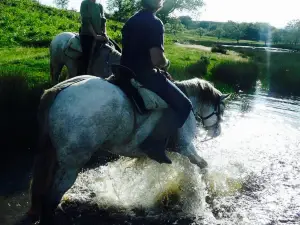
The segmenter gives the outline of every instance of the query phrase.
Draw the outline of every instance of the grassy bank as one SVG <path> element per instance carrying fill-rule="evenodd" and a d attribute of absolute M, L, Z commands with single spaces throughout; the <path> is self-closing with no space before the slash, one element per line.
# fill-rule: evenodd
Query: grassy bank
<path fill-rule="evenodd" d="M 72 32 L 78 32 L 80 24 L 80 16 L 78 12 L 67 10 L 62 10 L 42 5 L 32 0 L 0 0 L 0 27 L 1 25 L 0 34 L 0 47 L 23 46 L 46 47 L 48 46 L 54 36 L 61 32 L 67 31 Z M 120 29 L 120 24 L 114 21 L 108 21 L 107 29 L 109 36 L 118 42 L 121 38 Z"/>
<path fill-rule="evenodd" d="M 49 67 L 48 50 L 44 48 L 1 48 L 0 52 L 0 123 L 1 155 L 0 160 L 2 164 L 10 163 L 10 159 L 13 159 L 15 152 L 25 152 L 23 151 L 33 152 L 35 146 L 37 134 L 37 127 L 36 114 L 40 96 L 44 88 L 49 87 L 49 77 L 47 74 Z M 3 157 L 3 152 L 7 156 Z"/>

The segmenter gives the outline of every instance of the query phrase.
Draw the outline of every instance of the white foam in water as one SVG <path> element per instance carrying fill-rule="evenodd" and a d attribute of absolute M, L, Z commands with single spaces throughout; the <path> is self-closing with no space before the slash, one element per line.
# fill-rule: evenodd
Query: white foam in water
<path fill-rule="evenodd" d="M 198 167 L 190 163 L 188 159 L 175 153 L 168 154 L 173 162 L 171 165 L 157 163 L 149 159 L 141 160 L 122 158 L 105 166 L 103 166 L 80 173 L 73 187 L 67 192 L 65 196 L 69 196 L 74 199 L 80 199 L 89 198 L 89 193 L 93 192 L 97 195 L 94 199 L 101 208 L 113 207 L 130 210 L 135 208 L 152 209 L 162 200 L 162 195 L 167 196 L 167 192 L 176 193 L 179 197 L 178 203 L 181 211 L 187 214 L 199 215 L 206 208 L 205 199 L 206 193 L 202 175 Z"/>

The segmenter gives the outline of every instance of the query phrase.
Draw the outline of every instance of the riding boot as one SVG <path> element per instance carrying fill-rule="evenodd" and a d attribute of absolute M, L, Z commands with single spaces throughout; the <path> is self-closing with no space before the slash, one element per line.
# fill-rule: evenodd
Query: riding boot
<path fill-rule="evenodd" d="M 151 133 L 144 141 L 140 146 L 141 150 L 146 153 L 148 157 L 160 163 L 164 163 L 171 164 L 172 162 L 167 156 L 165 152 L 167 143 L 170 136 L 174 135 L 179 127 L 178 121 L 178 117 L 173 109 L 169 108 L 163 111 L 163 115 L 162 116 Z"/>

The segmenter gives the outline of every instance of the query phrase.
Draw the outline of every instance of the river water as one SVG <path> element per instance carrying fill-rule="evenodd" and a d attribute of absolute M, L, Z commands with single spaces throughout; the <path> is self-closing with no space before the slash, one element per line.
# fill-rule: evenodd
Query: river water
<path fill-rule="evenodd" d="M 300 102 L 300 98 L 286 98 L 268 94 L 258 87 L 256 92 L 252 94 L 240 94 L 234 97 L 228 102 L 222 125 L 222 132 L 220 136 L 212 140 L 204 141 L 205 134 L 201 128 L 196 143 L 200 155 L 208 161 L 209 166 L 205 176 L 185 159 L 175 154 L 169 155 L 173 161 L 173 165 L 161 165 L 147 160 L 142 162 L 133 160 L 121 159 L 91 170 L 82 172 L 79 176 L 74 186 L 66 195 L 64 199 L 77 198 L 88 198 L 86 193 L 93 191 L 93 200 L 101 207 L 113 207 L 129 211 L 134 208 L 141 208 L 149 210 L 148 214 L 161 214 L 154 208 L 163 205 L 175 214 L 179 211 L 184 214 L 194 216 L 195 224 L 262 225 L 289 224 L 300 224 Z M 10 225 L 27 209 L 28 203 L 27 190 L 20 188 L 13 192 L 16 185 L 27 184 L 30 173 L 10 172 L 12 177 L 5 179 L 11 186 L 6 185 L 2 186 L 0 202 L 0 224 Z M 24 172 L 29 167 L 24 165 L 19 169 Z M 166 196 L 171 197 L 166 201 Z M 14 179 L 20 181 L 14 183 Z"/>

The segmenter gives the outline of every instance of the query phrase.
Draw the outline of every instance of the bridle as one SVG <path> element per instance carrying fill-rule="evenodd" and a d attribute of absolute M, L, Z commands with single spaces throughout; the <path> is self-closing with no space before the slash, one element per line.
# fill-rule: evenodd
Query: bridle
<path fill-rule="evenodd" d="M 204 125 L 204 121 L 210 118 L 214 115 L 216 115 L 218 119 L 219 122 L 221 118 L 221 112 L 220 107 L 222 104 L 225 108 L 225 103 L 221 101 L 221 97 L 220 96 L 214 107 L 214 111 L 207 116 L 203 117 L 199 115 L 196 117 L 199 117 L 201 120 L 203 125 Z"/>

